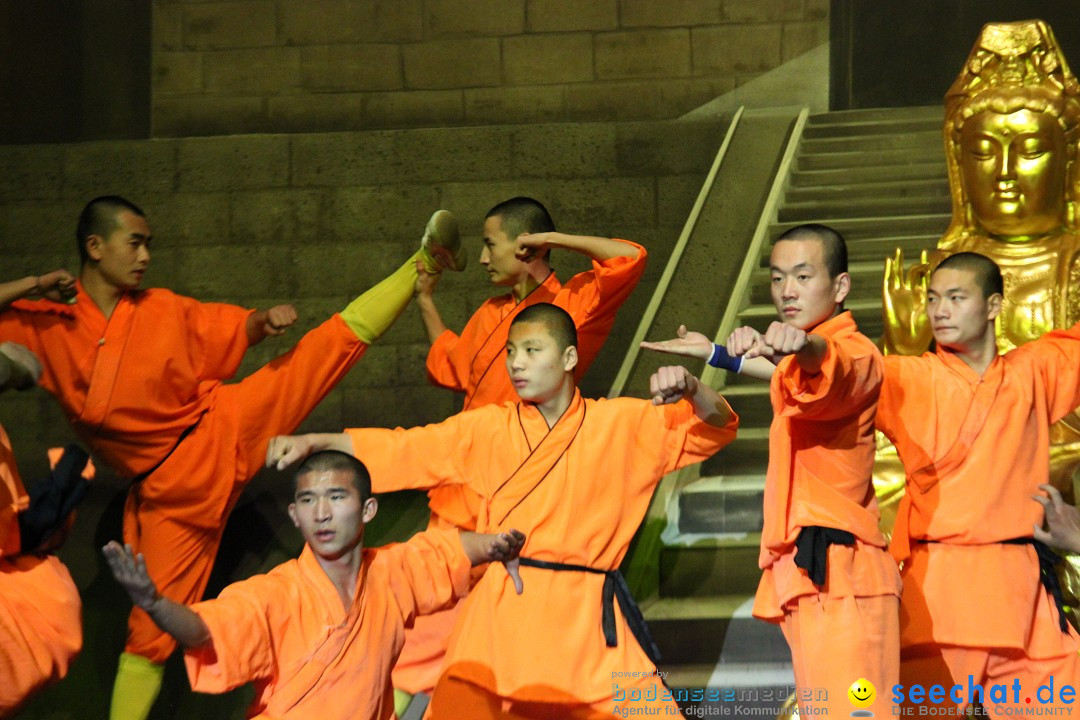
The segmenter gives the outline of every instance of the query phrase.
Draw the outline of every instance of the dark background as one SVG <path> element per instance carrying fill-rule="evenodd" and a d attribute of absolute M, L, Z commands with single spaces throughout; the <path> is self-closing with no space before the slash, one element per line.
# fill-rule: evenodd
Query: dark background
<path fill-rule="evenodd" d="M 830 110 L 882 107 L 941 105 L 946 91 L 960 71 L 984 23 L 1042 19 L 1050 25 L 1071 67 L 1080 67 L 1080 4 L 1074 0 L 909 0 L 902 2 L 882 2 L 878 0 L 832 0 L 830 11 Z"/>

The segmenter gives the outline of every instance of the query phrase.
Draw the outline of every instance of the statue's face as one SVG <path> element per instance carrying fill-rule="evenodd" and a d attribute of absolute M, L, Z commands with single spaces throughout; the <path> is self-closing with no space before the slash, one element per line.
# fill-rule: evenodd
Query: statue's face
<path fill-rule="evenodd" d="M 1061 227 L 1064 221 L 1066 163 L 1065 135 L 1054 118 L 1046 114 L 1023 109 L 1009 114 L 984 111 L 970 118 L 961 129 L 961 170 L 964 187 L 979 225 L 991 235 L 1008 238 L 1045 235 Z"/>

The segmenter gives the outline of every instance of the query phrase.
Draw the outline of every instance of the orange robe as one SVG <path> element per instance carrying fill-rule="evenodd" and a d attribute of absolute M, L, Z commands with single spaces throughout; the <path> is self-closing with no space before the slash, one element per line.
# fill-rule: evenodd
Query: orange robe
<path fill-rule="evenodd" d="M 379 491 L 464 483 L 481 498 L 477 529 L 488 533 L 518 528 L 527 534 L 523 557 L 574 564 L 606 571 L 618 569 L 662 475 L 710 456 L 733 439 L 738 420 L 734 414 L 723 429 L 698 421 L 688 400 L 659 408 L 641 399 L 585 400 L 577 392 L 569 408 L 551 430 L 535 406 L 523 403 L 486 406 L 453 416 L 441 423 L 405 430 L 372 429 L 350 430 L 356 456 L 366 464 Z M 614 672 L 655 671 L 655 667 L 633 636 L 622 613 L 616 610 L 618 646 L 607 647 L 601 626 L 603 575 L 521 567 L 526 592 L 518 596 L 503 566 L 491 564 L 468 596 L 451 640 L 443 676 L 461 679 L 498 696 L 515 700 L 572 704 L 612 701 Z"/>
<path fill-rule="evenodd" d="M 574 373 L 579 381 L 598 354 L 612 329 L 617 311 L 636 287 L 646 267 L 647 251 L 639 245 L 624 240 L 638 250 L 638 257 L 620 257 L 593 263 L 592 269 L 574 276 L 563 286 L 553 273 L 519 304 L 510 293 L 486 300 L 471 317 L 460 335 L 447 329 L 433 344 L 427 356 L 428 378 L 436 385 L 465 393 L 463 410 L 494 403 L 516 402 L 518 398 L 505 367 L 505 347 L 510 323 L 521 310 L 538 302 L 552 303 L 566 310 L 572 317 L 578 330 L 579 361 Z M 449 636 L 460 611 L 456 607 L 420 619 L 408 633 L 406 645 L 394 671 L 394 686 L 410 693 L 431 692 L 441 670 Z M 445 487 L 428 491 L 432 513 L 429 528 L 470 527 L 479 505 L 475 495 L 460 487 Z"/>
<path fill-rule="evenodd" d="M 164 595 L 179 602 L 196 602 L 205 589 L 226 518 L 246 483 L 262 467 L 267 442 L 273 435 L 291 433 L 367 348 L 337 314 L 307 334 L 294 348 L 237 384 L 221 384 L 234 374 L 247 348 L 246 321 L 252 311 L 229 305 L 199 302 L 158 288 L 124 294 L 108 320 L 79 284 L 76 304 L 19 301 L 0 314 L 0 338 L 28 346 L 44 363 L 41 385 L 56 397 L 75 430 L 91 448 L 122 476 L 131 477 L 154 470 L 146 479 L 132 485 L 125 508 L 123 539 L 146 556 L 148 571 Z M 163 663 L 176 645 L 138 608 L 132 611 L 126 650 Z"/>
<path fill-rule="evenodd" d="M 814 328 L 813 333 L 825 339 L 828 349 L 819 374 L 807 375 L 792 356 L 781 361 L 771 381 L 770 394 L 774 415 L 769 436 L 769 461 L 764 499 L 764 522 L 759 563 L 764 572 L 754 602 L 753 615 L 782 625 L 792 650 L 797 687 L 824 688 L 837 710 L 851 711 L 846 692 L 851 683 L 863 676 L 876 685 L 882 702 L 887 696 L 881 689 L 895 684 L 898 660 L 896 604 L 901 588 L 897 567 L 885 550 L 885 540 L 878 527 L 879 515 L 871 478 L 874 455 L 874 420 L 883 373 L 882 356 L 874 344 L 858 331 L 850 312 L 844 312 Z M 855 544 L 830 546 L 825 586 L 818 588 L 795 562 L 795 542 L 803 527 L 822 526 L 846 531 L 855 535 Z M 829 637 L 819 637 L 827 626 Z"/>
<path fill-rule="evenodd" d="M 55 555 L 20 555 L 18 513 L 28 506 L 28 497 L 19 477 L 8 437 L 0 426 L 0 717 L 8 717 L 33 693 L 64 677 L 82 645 L 81 601 L 76 587 L 66 568 Z"/>
<path fill-rule="evenodd" d="M 404 629 L 417 616 L 443 607 L 467 591 L 470 566 L 456 531 L 422 533 L 404 543 L 363 551 L 363 563 L 352 604 L 345 608 L 337 590 L 307 544 L 299 558 L 286 562 L 267 573 L 232 584 L 216 598 L 191 606 L 210 628 L 211 640 L 202 646 L 186 649 L 184 655 L 192 690 L 217 694 L 253 681 L 257 695 L 248 715 L 264 719 L 387 720 L 395 715 L 389 671 L 404 642 Z"/>
<path fill-rule="evenodd" d="M 905 652 L 922 647 L 949 646 L 1003 650 L 1015 657 L 1019 650 L 1033 660 L 1075 656 L 1079 646 L 1075 631 L 1061 632 L 1057 610 L 1040 581 L 1036 551 L 1029 545 L 1001 544 L 1004 540 L 1031 536 L 1033 525 L 1042 523 L 1042 508 L 1031 499 L 1049 475 L 1049 427 L 1080 405 L 1080 327 L 1055 331 L 996 358 L 981 377 L 952 353 L 941 351 L 916 357 L 889 356 L 876 423 L 896 447 L 907 473 L 907 491 L 898 512 L 891 548 L 898 561 L 904 561 L 904 593 L 901 600 L 901 642 Z M 1078 676 L 1068 681 L 1080 685 Z"/>

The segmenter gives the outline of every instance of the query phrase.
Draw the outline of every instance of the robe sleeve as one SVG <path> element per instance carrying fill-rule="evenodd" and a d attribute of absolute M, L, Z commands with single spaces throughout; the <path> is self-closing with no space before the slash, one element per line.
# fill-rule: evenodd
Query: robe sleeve
<path fill-rule="evenodd" d="M 636 257 L 621 256 L 601 261 L 593 261 L 591 270 L 573 276 L 563 287 L 559 293 L 559 302 L 576 321 L 579 340 L 579 354 L 589 354 L 578 363 L 583 367 L 579 373 L 588 369 L 612 329 L 617 311 L 636 287 L 644 272 L 647 261 L 647 252 L 644 247 L 626 240 L 618 240 L 637 249 Z"/>
<path fill-rule="evenodd" d="M 438 386 L 460 392 L 465 392 L 470 369 L 467 354 L 468 348 L 463 346 L 460 336 L 452 331 L 447 329 L 438 337 L 429 350 L 426 361 L 426 368 L 430 381 Z"/>
<path fill-rule="evenodd" d="M 73 316 L 73 310 L 68 306 L 45 300 L 30 301 L 26 300 L 17 300 L 12 303 L 10 307 L 0 310 L 0 342 L 9 341 L 24 345 L 39 358 L 43 366 L 43 382 L 49 373 L 50 368 L 40 335 L 39 326 L 46 326 L 55 322 L 62 322 Z"/>
<path fill-rule="evenodd" d="M 705 422 L 698 418 L 690 401 L 684 399 L 673 404 L 656 407 L 648 403 L 644 426 L 632 441 L 641 444 L 654 444 L 660 452 L 659 463 L 662 475 L 707 459 L 735 439 L 739 418 L 732 410 L 725 426 L 718 427 Z M 656 443 L 657 437 L 662 438 L 662 442 Z"/>
<path fill-rule="evenodd" d="M 469 589 L 471 564 L 463 549 L 457 530 L 431 530 L 415 534 L 409 541 L 380 549 L 378 556 L 388 565 L 391 588 L 402 611 L 402 620 L 407 622 L 418 615 L 429 614 L 445 608 L 466 595 Z"/>
<path fill-rule="evenodd" d="M 1061 420 L 1080 405 L 1080 322 L 1065 330 L 1052 330 L 1039 338 L 1018 348 L 1015 352 L 1025 352 L 1029 354 L 1042 376 L 1047 395 L 1047 405 L 1051 423 Z"/>
<path fill-rule="evenodd" d="M 407 429 L 363 428 L 346 430 L 353 444 L 353 453 L 368 468 L 372 481 L 372 492 L 376 494 L 409 489 L 428 489 L 450 484 L 469 484 L 478 494 L 485 495 L 484 486 L 466 472 L 472 450 L 474 432 L 483 431 L 485 417 L 488 422 L 487 432 L 493 432 L 498 426 L 486 407 L 452 416 L 443 422 Z"/>
<path fill-rule="evenodd" d="M 826 341 L 827 351 L 819 373 L 813 374 L 805 373 L 792 355 L 784 359 L 778 366 L 774 381 L 780 406 L 778 413 L 785 417 L 821 421 L 829 421 L 850 415 L 854 409 L 863 407 L 877 398 L 883 378 L 882 356 L 872 344 L 818 335 Z"/>
<path fill-rule="evenodd" d="M 255 311 L 236 306 L 220 303 L 202 303 L 190 298 L 182 298 L 191 342 L 195 344 L 200 362 L 199 378 L 205 380 L 223 380 L 231 378 L 236 372 L 249 346 L 246 330 L 247 319 Z"/>
<path fill-rule="evenodd" d="M 217 598 L 192 605 L 191 609 L 201 617 L 210 630 L 211 640 L 202 646 L 184 649 L 184 659 L 192 689 L 199 692 L 221 693 L 257 679 L 269 679 L 276 673 L 276 661 L 271 629 L 269 606 L 286 591 L 278 582 L 263 574 L 227 586 Z"/>
<path fill-rule="evenodd" d="M 883 378 L 880 390 L 878 407 L 875 419 L 875 427 L 891 439 L 896 438 L 896 433 L 903 423 L 903 419 L 899 414 L 902 409 L 907 406 L 904 401 L 904 396 L 912 391 L 917 385 L 912 384 L 911 372 L 921 360 L 908 356 L 889 355 L 883 358 Z"/>
<path fill-rule="evenodd" d="M 0 310 L 0 342 L 9 341 L 24 345 L 33 350 L 37 344 L 35 334 L 32 326 L 24 321 L 23 314 L 13 309 Z M 21 302 L 17 307 L 21 309 L 23 306 Z"/>

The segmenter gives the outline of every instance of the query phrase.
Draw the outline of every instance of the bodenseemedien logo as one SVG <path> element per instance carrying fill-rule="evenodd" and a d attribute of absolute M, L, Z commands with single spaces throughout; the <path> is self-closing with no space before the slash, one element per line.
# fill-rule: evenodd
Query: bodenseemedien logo
<path fill-rule="evenodd" d="M 850 713 L 852 717 L 874 717 L 873 711 L 868 709 L 872 706 L 876 698 L 876 688 L 870 681 L 865 678 L 859 678 L 848 688 L 848 699 L 856 709 Z"/>

